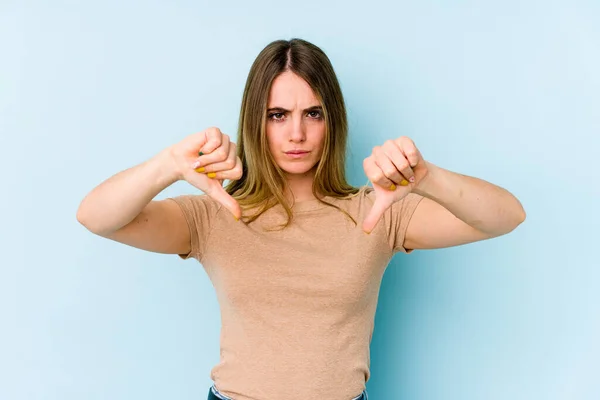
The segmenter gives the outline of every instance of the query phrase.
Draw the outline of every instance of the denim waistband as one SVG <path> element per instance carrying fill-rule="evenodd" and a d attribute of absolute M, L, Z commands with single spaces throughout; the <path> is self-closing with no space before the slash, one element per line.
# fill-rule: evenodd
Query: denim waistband
<path fill-rule="evenodd" d="M 235 400 L 219 392 L 215 385 L 212 385 L 210 389 L 212 393 L 215 396 L 219 399 L 224 400 Z M 366 388 L 360 395 L 350 400 L 368 400 L 368 394 Z"/>

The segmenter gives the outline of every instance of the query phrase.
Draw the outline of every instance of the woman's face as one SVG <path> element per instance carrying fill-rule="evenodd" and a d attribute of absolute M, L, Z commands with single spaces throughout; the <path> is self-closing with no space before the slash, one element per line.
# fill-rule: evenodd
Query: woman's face
<path fill-rule="evenodd" d="M 321 158 L 324 143 L 326 126 L 321 105 L 317 99 L 308 83 L 290 71 L 286 71 L 280 75 L 273 81 L 268 100 L 267 113 L 266 132 L 269 148 L 277 165 L 289 175 L 301 175 L 311 172 Z"/>

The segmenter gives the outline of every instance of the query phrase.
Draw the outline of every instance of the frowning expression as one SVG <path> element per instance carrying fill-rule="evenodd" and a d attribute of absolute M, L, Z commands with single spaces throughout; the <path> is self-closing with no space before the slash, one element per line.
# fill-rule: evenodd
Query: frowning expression
<path fill-rule="evenodd" d="M 286 71 L 277 77 L 273 82 L 270 90 L 267 109 L 266 134 L 270 151 L 277 165 L 288 175 L 307 174 L 314 173 L 315 167 L 321 158 L 326 132 L 326 125 L 321 104 L 306 81 L 291 71 Z"/>

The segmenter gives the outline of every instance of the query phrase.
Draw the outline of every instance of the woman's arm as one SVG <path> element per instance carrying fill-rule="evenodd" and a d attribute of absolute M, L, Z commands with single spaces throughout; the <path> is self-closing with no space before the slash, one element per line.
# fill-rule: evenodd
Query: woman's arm
<path fill-rule="evenodd" d="M 384 213 L 392 204 L 401 200 L 412 192 L 423 197 L 410 218 L 404 237 L 404 249 L 426 249 L 448 247 L 486 239 L 508 233 L 525 220 L 525 212 L 519 201 L 506 190 L 483 180 L 455 173 L 436 166 L 426 161 L 412 140 L 406 137 L 402 137 L 395 140 L 388 140 L 381 146 L 374 147 L 372 154 L 363 161 L 365 173 L 373 185 L 376 195 L 375 203 L 363 223 L 363 228 L 367 233 L 371 232 Z"/>
<path fill-rule="evenodd" d="M 160 192 L 178 179 L 168 149 L 140 164 L 118 173 L 106 180 L 96 187 L 83 199 L 77 212 L 77 220 L 94 234 L 134 247 L 153 252 L 173 254 L 187 254 L 191 248 L 191 235 L 183 214 L 178 205 L 171 201 L 166 200 L 156 201 L 152 199 Z"/>
<path fill-rule="evenodd" d="M 184 180 L 206 193 L 229 209 L 237 217 L 241 212 L 238 203 L 222 188 L 221 179 L 239 179 L 242 173 L 241 162 L 236 155 L 236 145 L 217 128 L 210 128 L 205 131 L 190 135 L 178 143 L 165 149 L 147 161 L 114 175 L 93 189 L 82 201 L 77 212 L 77 220 L 93 233 L 126 244 L 149 251 L 176 254 L 185 254 L 191 250 L 191 236 L 187 222 L 181 208 L 174 202 L 168 199 L 157 201 L 152 199 L 168 186 L 179 180 Z M 206 221 L 197 221 L 199 225 Z M 199 156 L 200 149 L 203 155 Z"/>
<path fill-rule="evenodd" d="M 510 232 L 525 220 L 526 214 L 519 200 L 505 189 L 483 180 L 449 171 L 423 160 L 427 165 L 428 175 L 411 191 L 424 197 L 417 207 L 408 225 L 404 243 L 406 248 L 417 249 L 427 249 L 449 247 L 473 242 L 499 236 Z"/>
<path fill-rule="evenodd" d="M 114 175 L 97 186 L 83 199 L 77 212 L 77 220 L 89 230 L 95 234 L 104 235 L 114 232 L 129 223 L 142 212 L 152 199 L 167 187 L 178 180 L 178 173 L 167 149 L 148 160 L 142 163 Z"/>

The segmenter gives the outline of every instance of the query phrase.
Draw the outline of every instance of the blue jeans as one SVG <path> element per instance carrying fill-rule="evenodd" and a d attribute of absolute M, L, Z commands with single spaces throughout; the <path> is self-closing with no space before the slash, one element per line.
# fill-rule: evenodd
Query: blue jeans
<path fill-rule="evenodd" d="M 234 400 L 230 398 L 219 392 L 214 385 L 209 389 L 208 395 L 208 399 L 206 400 Z M 350 400 L 368 400 L 368 395 L 366 389 L 360 395 Z"/>

